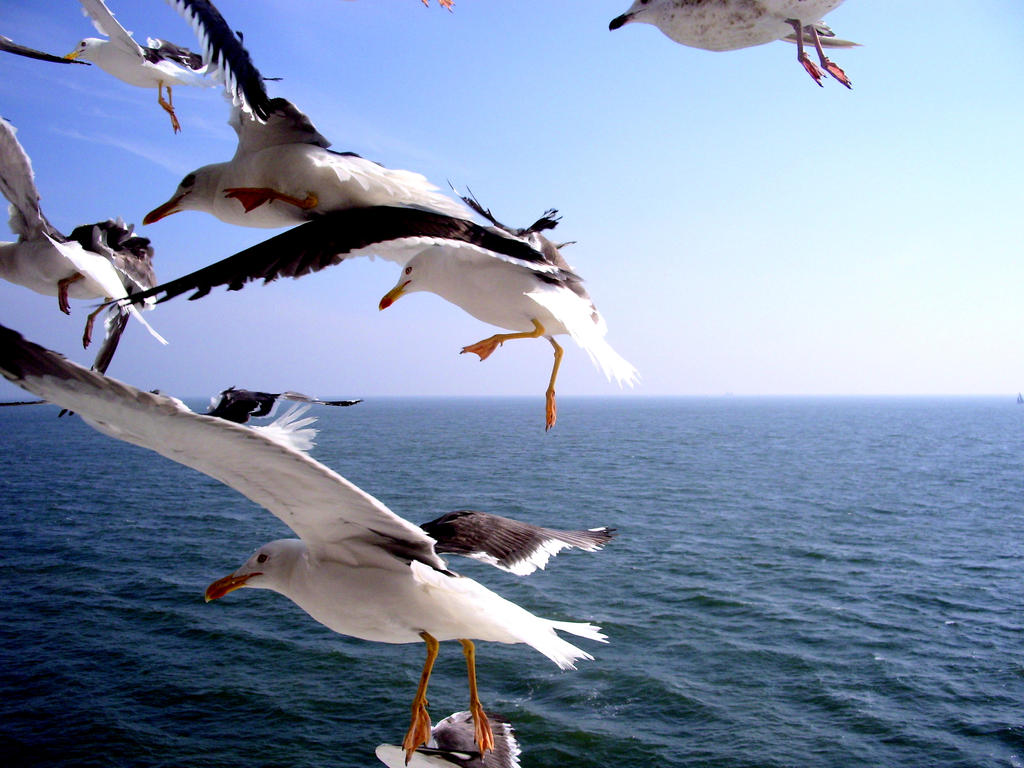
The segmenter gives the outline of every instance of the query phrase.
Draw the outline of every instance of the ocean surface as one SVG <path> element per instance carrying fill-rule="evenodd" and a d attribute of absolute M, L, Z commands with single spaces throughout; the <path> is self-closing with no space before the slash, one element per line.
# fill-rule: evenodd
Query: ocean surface
<path fill-rule="evenodd" d="M 322 430 L 312 454 L 416 523 L 457 508 L 475 508 L 554 527 L 614 526 L 619 534 L 602 553 L 563 552 L 544 570 L 522 579 L 458 557 L 451 566 L 545 617 L 595 621 L 609 635 L 609 645 L 577 641 L 597 658 L 565 673 L 528 646 L 477 645 L 484 706 L 511 719 L 520 737 L 524 767 L 683 767 L 1024 766 L 1024 409 L 1010 398 L 596 399 L 564 397 L 556 429 L 544 435 L 540 399 L 381 399 L 342 409 L 316 408 Z M 273 516 L 215 481 L 144 450 L 111 439 L 49 407 L 0 408 L 0 752 L 5 766 L 375 766 L 374 746 L 402 741 L 423 657 L 424 646 L 375 644 L 334 635 L 277 594 L 247 589 L 205 605 L 205 585 L 237 568 L 259 544 L 289 533 Z M 444 643 L 429 693 L 434 720 L 467 707 L 464 661 L 457 643 Z"/>

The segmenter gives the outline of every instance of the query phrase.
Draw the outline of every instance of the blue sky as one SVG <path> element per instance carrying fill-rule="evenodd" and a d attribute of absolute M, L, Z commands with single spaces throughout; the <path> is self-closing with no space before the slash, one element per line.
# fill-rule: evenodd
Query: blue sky
<path fill-rule="evenodd" d="M 960 2 L 848 1 L 826 19 L 839 36 L 863 45 L 832 55 L 854 82 L 852 92 L 829 80 L 819 89 L 796 63 L 794 46 L 781 42 L 725 54 L 674 45 L 654 27 L 636 24 L 610 33 L 607 22 L 627 8 L 628 0 L 459 0 L 454 14 L 413 0 L 217 0 L 265 75 L 284 78 L 269 90 L 298 104 L 337 148 L 471 190 L 507 224 L 526 225 L 551 206 L 564 216 L 555 237 L 578 241 L 563 252 L 582 275 L 609 324 L 609 342 L 639 369 L 643 380 L 628 396 L 710 394 L 981 394 L 1024 390 L 1022 215 L 1024 7 L 1018 0 Z M 494 331 L 431 294 L 414 294 L 379 313 L 376 302 L 397 278 L 395 265 L 362 259 L 295 281 L 163 304 L 147 318 L 172 343 L 163 348 L 132 323 L 109 373 L 138 386 L 181 395 L 207 395 L 230 385 L 343 396 L 543 393 L 552 359 L 544 341 L 509 342 L 483 364 L 458 350 Z M 0 54 L 0 106 L 33 160 L 45 213 L 60 230 L 115 215 L 137 223 L 194 167 L 230 158 L 235 146 L 220 90 L 177 88 L 175 101 L 184 131 L 175 137 L 153 93 L 122 84 L 95 67 L 58 66 Z M 232 227 L 204 214 L 190 211 L 138 230 L 154 242 L 158 277 L 169 280 L 270 236 L 274 231 Z M 0 322 L 85 364 L 93 358 L 78 342 L 89 302 L 76 302 L 70 319 L 58 312 L 55 300 L 6 283 L 0 285 Z M 74 0 L 0 0 L 1 35 L 62 55 L 93 31 Z M 169 6 L 156 0 L 110 0 L 111 8 L 136 37 L 157 36 L 195 47 L 191 29 Z M 569 341 L 558 393 L 608 395 L 618 392 Z M 4 382 L 0 398 L 17 399 L 22 392 Z"/>

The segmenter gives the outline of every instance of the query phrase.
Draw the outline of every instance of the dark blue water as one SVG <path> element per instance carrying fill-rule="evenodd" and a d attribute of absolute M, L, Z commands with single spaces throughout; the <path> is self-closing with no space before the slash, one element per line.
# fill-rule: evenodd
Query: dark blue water
<path fill-rule="evenodd" d="M 480 644 L 478 661 L 484 705 L 513 719 L 523 745 L 523 766 L 1023 766 L 1024 746 L 1024 407 L 998 399 L 563 399 L 558 427 L 545 436 L 535 400 L 378 400 L 347 409 L 320 409 L 322 431 L 314 455 L 417 523 L 450 509 L 473 507 L 552 526 L 616 526 L 620 534 L 603 553 L 562 553 L 546 570 L 522 579 L 461 559 L 453 566 L 543 616 L 597 622 L 612 639 L 607 646 L 580 640 L 597 658 L 565 673 L 528 647 Z M 7 765 L 182 766 L 373 766 L 375 744 L 401 741 L 424 648 L 373 644 L 333 635 L 277 594 L 247 589 L 207 606 L 201 597 L 206 584 L 236 568 L 258 544 L 288 534 L 278 520 L 220 484 L 150 453 L 112 440 L 48 408 L 0 408 L 0 751 Z M 466 686 L 459 646 L 445 643 L 430 689 L 434 719 L 466 707 Z"/>

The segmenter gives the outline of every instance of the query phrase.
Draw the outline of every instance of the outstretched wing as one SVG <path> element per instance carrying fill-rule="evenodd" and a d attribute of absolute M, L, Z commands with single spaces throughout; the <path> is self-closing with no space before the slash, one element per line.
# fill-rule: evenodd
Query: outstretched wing
<path fill-rule="evenodd" d="M 433 550 L 433 540 L 418 527 L 394 514 L 384 504 L 309 456 L 256 430 L 191 411 L 177 400 L 138 389 L 89 370 L 22 338 L 17 332 L 0 326 L 0 373 L 14 383 L 44 399 L 78 413 L 96 429 L 118 439 L 147 448 L 227 484 L 278 517 L 305 541 L 314 555 L 344 556 L 341 551 L 360 551 L 366 544 L 384 548 L 402 558 L 414 559 L 440 570 L 446 566 Z"/>
<path fill-rule="evenodd" d="M 9 226 L 14 233 L 25 239 L 31 239 L 44 233 L 59 239 L 64 239 L 45 218 L 39 204 L 39 196 L 30 159 L 15 135 L 17 129 L 7 120 L 0 118 L 0 191 L 11 204 Z"/>
<path fill-rule="evenodd" d="M 265 89 L 263 79 L 238 35 L 232 30 L 217 9 L 207 0 L 167 0 L 189 22 L 198 38 L 204 60 L 217 70 L 211 73 L 222 82 L 234 105 L 261 122 L 266 120 L 269 114 L 269 98 Z"/>
<path fill-rule="evenodd" d="M 9 38 L 0 35 L 0 50 L 18 55 L 48 62 L 66 64 L 77 64 L 88 65 L 88 62 L 71 59 L 65 57 L 44 52 L 25 46 L 16 43 Z"/>
<path fill-rule="evenodd" d="M 111 42 L 126 52 L 132 53 L 141 59 L 143 58 L 143 49 L 134 39 L 131 33 L 127 30 L 117 21 L 112 13 L 102 0 L 80 0 L 83 7 L 83 13 L 91 19 L 95 28 L 102 34 L 108 37 Z"/>
<path fill-rule="evenodd" d="M 297 278 L 339 263 L 354 256 L 374 254 L 402 263 L 426 247 L 439 246 L 476 250 L 485 255 L 519 263 L 544 274 L 561 275 L 560 270 L 546 263 L 543 255 L 524 240 L 509 236 L 466 220 L 417 209 L 385 206 L 331 212 L 193 273 L 128 297 L 134 303 L 155 295 L 162 302 L 189 291 L 195 291 L 190 300 L 202 298 L 214 287 L 225 285 L 230 290 L 240 290 L 247 283 L 261 278 L 266 284 L 281 277 Z"/>
<path fill-rule="evenodd" d="M 457 554 L 484 561 L 501 569 L 519 575 L 526 575 L 539 568 L 543 569 L 550 558 L 565 548 L 574 547 L 588 551 L 600 550 L 613 536 L 615 530 L 603 527 L 589 530 L 565 531 L 545 528 L 488 513 L 470 510 L 461 510 L 448 513 L 421 526 L 437 543 L 436 552 L 443 554 Z"/>

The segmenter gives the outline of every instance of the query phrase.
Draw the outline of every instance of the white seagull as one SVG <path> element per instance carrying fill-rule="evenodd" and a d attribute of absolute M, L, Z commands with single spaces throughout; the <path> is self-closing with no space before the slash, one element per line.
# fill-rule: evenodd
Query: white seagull
<path fill-rule="evenodd" d="M 390 768 L 519 768 L 521 750 L 514 734 L 514 730 L 508 720 L 494 713 L 487 713 L 494 739 L 494 748 L 482 755 L 476 743 L 472 714 L 468 710 L 452 714 L 439 722 L 431 729 L 431 737 L 426 746 L 418 748 L 407 762 L 405 750 L 396 745 L 382 744 L 375 749 L 379 760 Z"/>
<path fill-rule="evenodd" d="M 228 223 L 242 226 L 276 228 L 302 223 L 327 212 L 351 208 L 385 205 L 417 208 L 469 218 L 471 212 L 440 191 L 419 173 L 389 169 L 350 152 L 330 151 L 330 142 L 317 131 L 310 119 L 287 99 L 268 99 L 262 77 L 235 33 L 208 0 L 167 0 L 191 23 L 207 60 L 213 62 L 216 77 L 223 80 L 234 104 L 229 121 L 239 140 L 232 160 L 203 166 L 185 176 L 170 199 L 147 214 L 143 223 L 150 224 L 183 210 L 205 211 Z"/>
<path fill-rule="evenodd" d="M 65 57 L 69 59 L 83 59 L 94 63 L 108 73 L 128 84 L 144 88 L 156 88 L 158 92 L 158 104 L 169 114 L 174 132 L 179 132 L 181 128 L 173 107 L 172 87 L 177 85 L 206 87 L 213 84 L 204 78 L 205 66 L 201 56 L 167 41 L 149 38 L 146 46 L 141 46 L 116 19 L 103 0 L 80 0 L 84 14 L 91 18 L 96 29 L 109 39 L 85 38 Z M 167 99 L 162 96 L 166 87 Z"/>
<path fill-rule="evenodd" d="M 0 191 L 9 202 L 10 228 L 19 238 L 14 242 L 0 242 L 0 277 L 41 294 L 57 297 L 59 310 L 70 315 L 69 299 L 122 299 L 132 292 L 150 288 L 156 281 L 152 265 L 153 252 L 148 239 L 133 235 L 132 228 L 119 219 L 78 226 L 69 237 L 63 235 L 48 221 L 41 210 L 30 159 L 17 139 L 15 126 L 0 117 Z M 114 304 L 107 314 L 105 338 L 95 360 L 95 367 L 102 372 L 109 365 L 130 312 L 162 343 L 167 343 L 149 326 L 134 306 L 130 309 Z M 83 336 L 83 345 L 89 345 L 97 310 L 88 316 Z"/>
<path fill-rule="evenodd" d="M 633 385 L 638 372 L 606 342 L 606 324 L 583 286 L 583 280 L 566 263 L 555 245 L 540 233 L 557 225 L 553 210 L 526 229 L 513 229 L 500 224 L 471 197 L 464 200 L 494 224 L 486 228 L 467 220 L 423 210 L 382 206 L 343 210 L 324 214 L 313 220 L 202 269 L 131 297 L 135 301 L 160 295 L 160 302 L 193 290 L 192 300 L 206 295 L 214 286 L 225 285 L 237 291 L 250 281 L 302 276 L 357 256 L 378 255 L 402 266 L 397 285 L 378 302 L 383 310 L 403 295 L 417 291 L 431 291 L 484 322 L 512 332 L 497 334 L 463 348 L 461 352 L 477 354 L 482 361 L 506 340 L 545 337 L 554 349 L 554 362 L 546 392 L 545 425 L 549 430 L 556 422 L 555 383 L 563 352 L 554 335 L 570 335 L 610 380 Z"/>
<path fill-rule="evenodd" d="M 469 509 L 450 513 L 420 527 L 406 521 L 370 495 L 294 446 L 287 433 L 302 432 L 309 419 L 281 425 L 276 434 L 193 412 L 176 399 L 140 390 L 81 367 L 0 325 L 0 371 L 10 381 L 44 399 L 74 411 L 102 433 L 148 449 L 220 480 L 272 512 L 301 538 L 276 540 L 260 547 L 241 567 L 207 587 L 206 600 L 215 600 L 241 587 L 271 589 L 289 598 L 316 620 L 340 634 L 383 643 L 426 642 L 427 656 L 412 709 L 412 722 L 402 745 L 408 757 L 431 737 L 431 724 L 426 708 L 426 689 L 440 641 L 459 639 L 466 657 L 475 740 L 482 753 L 494 747 L 493 735 L 477 693 L 474 640 L 528 644 L 566 670 L 592 655 L 559 637 L 556 629 L 595 641 L 607 641 L 594 624 L 543 619 L 450 569 L 442 554 L 464 554 L 517 574 L 531 573 L 564 547 L 598 550 L 614 535 L 610 528 L 560 532 Z"/>
<path fill-rule="evenodd" d="M 204 211 L 230 224 L 264 228 L 292 226 L 332 211 L 383 205 L 417 208 L 469 219 L 471 212 L 441 192 L 419 173 L 390 169 L 352 153 L 330 151 L 330 143 L 317 131 L 307 116 L 285 99 L 276 98 L 269 101 L 269 114 L 264 124 L 247 117 L 239 107 L 234 108 L 229 122 L 238 135 L 238 146 L 232 160 L 203 166 L 185 176 L 170 199 L 145 215 L 144 224 L 151 224 L 169 215 L 186 210 Z"/>
<path fill-rule="evenodd" d="M 612 31 L 632 22 L 648 23 L 658 27 L 666 36 L 683 45 L 714 51 L 727 51 L 759 45 L 782 39 L 795 42 L 798 48 L 798 61 L 819 86 L 824 73 L 810 59 L 804 49 L 804 41 L 814 44 L 822 68 L 847 88 L 852 85 L 842 69 L 826 57 L 823 48 L 828 47 L 849 48 L 858 44 L 834 38 L 834 34 L 822 20 L 825 15 L 839 6 L 844 0 L 635 0 L 629 10 L 611 21 L 609 27 Z"/>

